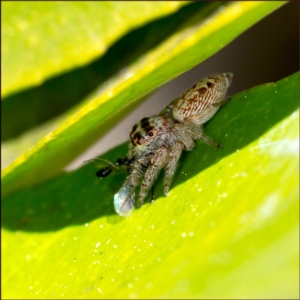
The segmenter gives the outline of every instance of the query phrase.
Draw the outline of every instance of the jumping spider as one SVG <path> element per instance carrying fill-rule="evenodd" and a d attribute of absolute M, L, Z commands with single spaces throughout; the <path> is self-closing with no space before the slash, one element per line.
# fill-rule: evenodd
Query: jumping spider
<path fill-rule="evenodd" d="M 224 100 L 228 88 L 231 82 L 233 76 L 230 72 L 207 77 L 187 90 L 180 98 L 174 100 L 157 116 L 145 118 L 133 126 L 130 136 L 129 150 L 127 156 L 123 159 L 118 159 L 116 163 L 100 170 L 95 174 L 99 177 L 106 177 L 111 171 L 113 166 L 125 165 L 128 175 L 120 190 L 114 197 L 114 206 L 117 213 L 122 216 L 128 216 L 134 208 L 135 204 L 135 190 L 140 184 L 140 189 L 138 201 L 138 205 L 141 206 L 148 192 L 161 169 L 165 169 L 164 195 L 168 194 L 172 179 L 176 169 L 177 164 L 183 150 L 193 150 L 196 140 L 201 140 L 210 145 L 221 146 L 203 133 L 203 124 L 213 117 L 221 105 L 225 104 L 229 100 Z"/>

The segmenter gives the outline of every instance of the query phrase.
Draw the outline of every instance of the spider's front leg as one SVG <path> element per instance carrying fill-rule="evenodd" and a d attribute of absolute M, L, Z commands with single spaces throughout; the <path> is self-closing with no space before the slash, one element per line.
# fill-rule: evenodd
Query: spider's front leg
<path fill-rule="evenodd" d="M 170 187 L 173 176 L 176 170 L 177 164 L 182 152 L 184 145 L 182 142 L 175 142 L 175 143 L 171 148 L 169 155 L 168 161 L 165 167 L 165 176 L 164 193 L 166 197 L 169 191 L 169 187 Z"/>
<path fill-rule="evenodd" d="M 140 194 L 138 202 L 139 207 L 140 206 L 144 203 L 143 202 L 147 195 L 148 190 L 149 190 L 160 171 L 167 164 L 168 154 L 168 147 L 164 146 L 163 146 L 159 149 L 158 149 L 152 158 L 149 166 L 145 173 L 143 180 L 141 184 Z"/>

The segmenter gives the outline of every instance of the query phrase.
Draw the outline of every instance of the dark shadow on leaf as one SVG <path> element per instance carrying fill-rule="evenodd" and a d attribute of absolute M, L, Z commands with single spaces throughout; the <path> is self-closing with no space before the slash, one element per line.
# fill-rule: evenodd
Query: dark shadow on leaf
<path fill-rule="evenodd" d="M 119 189 L 126 175 L 121 172 L 99 179 L 94 175 L 97 170 L 93 164 L 88 164 L 71 173 L 65 173 L 32 189 L 25 189 L 8 196 L 2 200 L 2 226 L 10 230 L 16 230 L 37 232 L 54 231 L 70 226 L 81 225 L 102 217 L 109 217 L 112 222 L 118 222 L 123 218 L 116 215 L 113 208 L 113 196 Z M 275 85 L 270 83 L 241 93 L 232 98 L 205 127 L 205 132 L 223 145 L 223 148 L 214 148 L 199 142 L 194 151 L 190 152 L 185 152 L 182 156 L 171 188 L 186 181 L 227 156 L 246 146 L 257 139 L 279 122 L 292 113 L 299 107 L 299 73 L 296 73 L 287 80 L 283 79 Z M 111 150 L 101 157 L 112 161 L 127 154 L 127 143 Z M 155 198 L 162 196 L 162 173 L 155 186 Z M 152 195 L 148 195 L 149 202 Z"/>
<path fill-rule="evenodd" d="M 10 230 L 41 231 L 54 231 L 69 226 L 83 224 L 100 217 L 114 215 L 113 202 L 113 196 L 119 188 L 119 183 L 125 179 L 126 175 L 123 171 L 103 179 L 95 177 L 96 167 L 90 163 L 85 165 L 80 169 L 70 173 L 63 173 L 56 177 L 32 189 L 27 189 L 17 192 L 3 200 L 2 205 L 2 225 Z M 122 145 L 112 151 L 121 155 L 127 150 L 127 145 Z M 104 157 L 112 160 L 112 155 L 108 153 Z"/>

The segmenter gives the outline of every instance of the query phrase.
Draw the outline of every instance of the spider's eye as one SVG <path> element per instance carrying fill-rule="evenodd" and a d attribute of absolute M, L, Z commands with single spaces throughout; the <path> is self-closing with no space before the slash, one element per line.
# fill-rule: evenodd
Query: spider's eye
<path fill-rule="evenodd" d="M 150 132 L 146 134 L 151 137 L 153 136 L 153 132 L 151 130 Z"/>
<path fill-rule="evenodd" d="M 206 84 L 208 88 L 211 88 L 215 85 L 211 82 L 207 82 L 207 84 Z"/>

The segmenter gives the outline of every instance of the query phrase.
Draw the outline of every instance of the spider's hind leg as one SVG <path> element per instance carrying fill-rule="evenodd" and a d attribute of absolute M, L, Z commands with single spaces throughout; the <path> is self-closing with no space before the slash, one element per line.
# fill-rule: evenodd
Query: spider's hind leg
<path fill-rule="evenodd" d="M 216 148 L 221 148 L 222 146 L 222 144 L 215 142 L 213 139 L 202 133 L 201 137 L 199 139 L 206 143 L 207 144 L 211 146 L 218 147 Z"/>

